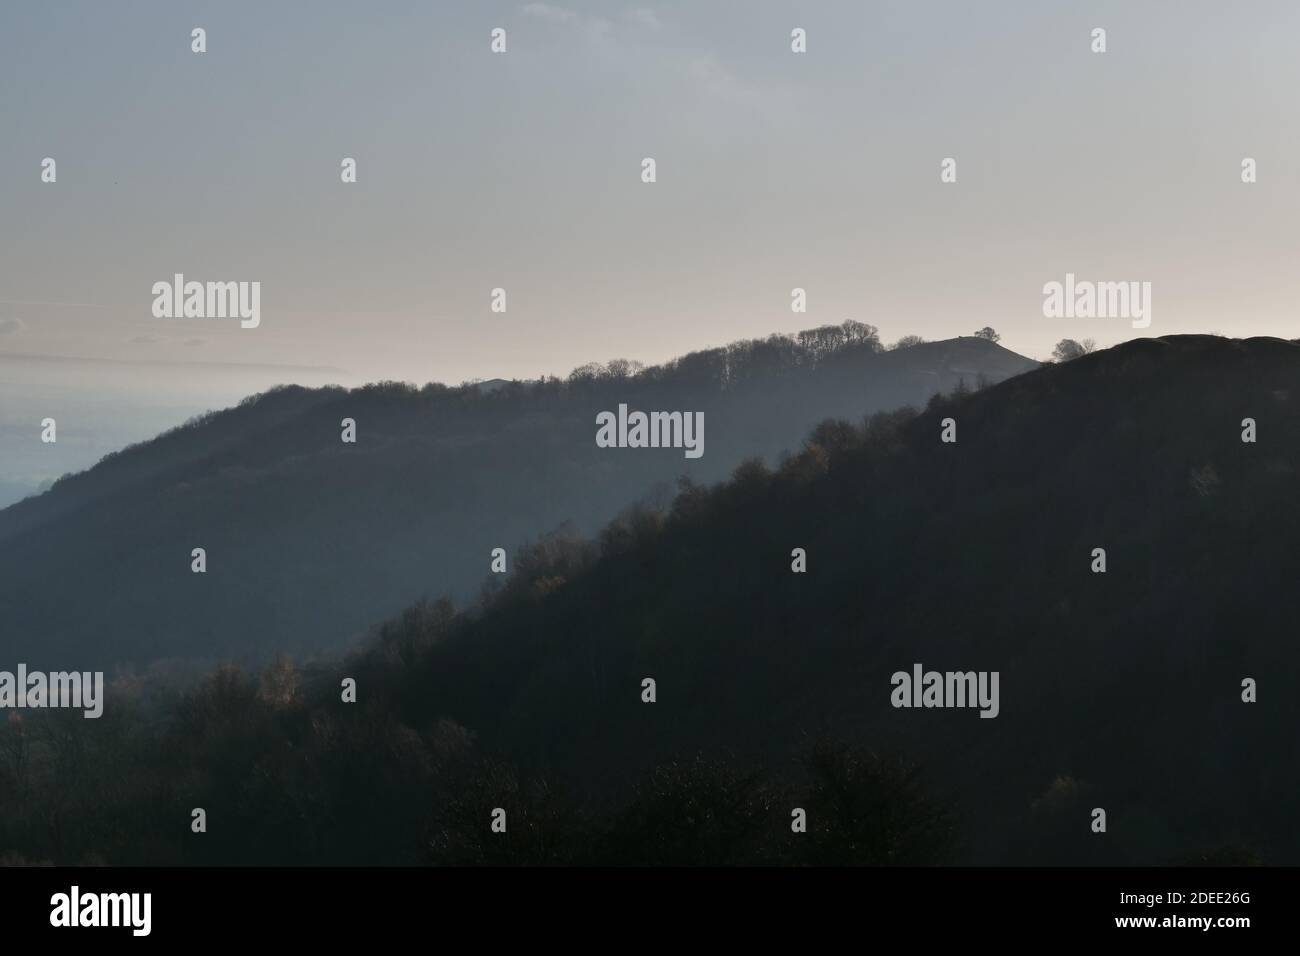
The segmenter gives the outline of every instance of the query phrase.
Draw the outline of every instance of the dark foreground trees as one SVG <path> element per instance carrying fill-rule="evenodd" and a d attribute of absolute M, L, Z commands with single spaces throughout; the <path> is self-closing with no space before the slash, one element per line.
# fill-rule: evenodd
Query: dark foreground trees
<path fill-rule="evenodd" d="M 529 770 L 481 750 L 472 732 L 441 719 L 422 732 L 402 723 L 390 705 L 364 703 L 343 712 L 327 703 L 332 678 L 306 682 L 281 659 L 256 676 L 226 666 L 171 703 L 154 700 L 99 738 L 56 711 L 7 721 L 0 729 L 0 864 L 219 865 L 246 864 L 519 866 L 540 865 L 922 865 L 946 862 L 956 845 L 952 810 L 932 795 L 908 763 L 839 743 L 817 743 L 795 764 L 765 769 L 733 758 L 695 754 L 660 762 L 625 786 L 582 788 L 536 765 Z M 191 811 L 204 809 L 205 831 L 195 832 Z M 378 687 L 382 677 L 372 671 L 366 687 Z"/>

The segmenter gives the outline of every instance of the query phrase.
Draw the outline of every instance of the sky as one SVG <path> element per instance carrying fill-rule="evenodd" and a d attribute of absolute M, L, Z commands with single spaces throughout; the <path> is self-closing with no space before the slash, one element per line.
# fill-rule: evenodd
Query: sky
<path fill-rule="evenodd" d="M 1273 2 L 1011 0 L 995 3 L 857 0 L 630 2 L 289 2 L 97 2 L 0 3 L 0 356 L 12 421 L 19 379 L 3 372 L 42 359 L 26 377 L 70 375 L 84 402 L 85 377 L 46 360 L 53 355 L 96 364 L 108 388 L 169 408 L 229 400 L 270 384 L 537 377 L 620 356 L 649 363 L 731 341 L 852 319 L 876 325 L 887 342 L 911 333 L 938 340 L 993 325 L 1008 348 L 1043 359 L 1061 337 L 1092 338 L 1104 346 L 1138 336 L 1190 332 L 1294 337 L 1300 192 L 1300 3 Z M 1042 286 L 1070 272 L 1084 279 L 1151 282 L 1151 327 L 1137 331 L 1124 318 L 1044 318 Z M 152 286 L 180 272 L 193 281 L 260 281 L 262 322 L 154 317 Z M 957 159 L 957 182 L 940 183 L 940 162 Z M 1242 158 L 1257 160 L 1258 182 L 1241 182 Z M 794 287 L 807 290 L 807 314 L 791 313 Z M 207 53 L 191 52 L 192 28 L 207 30 Z M 341 182 L 342 158 L 357 160 L 357 183 Z M 807 53 L 791 52 L 793 28 L 807 30 Z M 492 289 L 506 289 L 506 313 L 490 311 Z M 57 182 L 41 182 L 43 158 L 56 159 Z M 655 158 L 657 182 L 641 182 L 643 158 Z M 1091 52 L 1095 27 L 1107 30 L 1107 52 Z M 506 53 L 490 51 L 495 27 L 506 30 Z"/>

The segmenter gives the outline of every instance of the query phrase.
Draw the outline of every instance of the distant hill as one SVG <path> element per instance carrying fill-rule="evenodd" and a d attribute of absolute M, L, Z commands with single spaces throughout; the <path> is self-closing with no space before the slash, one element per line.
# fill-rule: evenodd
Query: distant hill
<path fill-rule="evenodd" d="M 211 362 L 176 362 L 117 360 L 0 351 L 0 509 L 45 489 L 60 476 L 89 469 L 108 453 L 154 437 L 209 409 L 227 407 L 288 377 L 304 385 L 326 385 L 338 380 L 338 369 Z M 42 442 L 43 422 L 47 417 L 57 421 L 57 442 Z"/>
<path fill-rule="evenodd" d="M 636 498 L 669 496 L 680 476 L 704 483 L 723 478 L 745 457 L 774 458 L 799 444 L 811 424 L 828 416 L 852 417 L 925 400 L 962 382 L 999 381 L 1037 364 L 983 339 L 964 338 L 884 352 L 870 327 L 851 323 L 694 353 L 669 364 L 638 371 L 626 361 L 580 369 L 566 380 L 479 383 L 456 388 L 382 383 L 358 389 L 277 388 L 104 459 L 92 470 L 59 480 L 50 491 L 0 511 L 0 609 L 5 657 L 38 666 L 82 669 L 163 660 L 261 659 L 279 649 L 301 654 L 338 649 L 380 619 L 425 595 L 472 596 L 487 578 L 492 548 L 508 550 L 566 523 L 591 532 Z M 704 457 L 687 460 L 680 449 L 597 449 L 595 416 L 622 403 L 633 409 L 699 411 L 705 415 Z M 206 549 L 207 573 L 191 573 L 192 549 Z M 341 442 L 341 421 L 356 421 L 356 444 Z"/>

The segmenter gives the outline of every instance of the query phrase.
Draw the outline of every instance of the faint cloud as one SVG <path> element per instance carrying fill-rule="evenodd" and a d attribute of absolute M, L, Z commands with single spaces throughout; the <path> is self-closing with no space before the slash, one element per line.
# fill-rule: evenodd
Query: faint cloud
<path fill-rule="evenodd" d="M 583 23 L 583 28 L 591 40 L 602 41 L 608 39 L 612 29 L 611 22 L 602 18 L 596 17 L 587 19 Z"/>
<path fill-rule="evenodd" d="M 646 7 L 640 7 L 629 10 L 626 15 L 629 20 L 638 25 L 650 28 L 655 30 L 660 29 L 662 25 L 653 9 Z"/>
<path fill-rule="evenodd" d="M 552 22 L 564 22 L 576 19 L 578 15 L 575 11 L 545 3 L 537 2 L 532 2 L 524 5 L 520 11 L 525 15 Z"/>
<path fill-rule="evenodd" d="M 0 335 L 18 334 L 26 329 L 25 323 L 21 319 L 9 317 L 11 318 L 0 318 Z"/>
<path fill-rule="evenodd" d="M 609 20 L 595 16 L 584 16 L 573 10 L 541 2 L 531 2 L 520 8 L 524 15 L 555 24 L 575 24 L 591 41 L 602 42 L 610 39 L 613 24 Z"/>
<path fill-rule="evenodd" d="M 688 64 L 687 72 L 704 93 L 718 98 L 735 101 L 751 101 L 760 96 L 759 91 L 743 81 L 728 69 L 712 55 L 704 55 L 694 59 Z"/>

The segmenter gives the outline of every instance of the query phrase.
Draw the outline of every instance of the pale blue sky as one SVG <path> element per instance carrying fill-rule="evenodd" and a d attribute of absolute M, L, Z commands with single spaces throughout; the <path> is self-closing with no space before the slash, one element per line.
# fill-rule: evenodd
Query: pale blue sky
<path fill-rule="evenodd" d="M 1294 336 L 1300 198 L 1300 5 L 1293 2 L 1072 2 L 557 2 L 101 2 L 2 3 L 0 11 L 0 353 L 273 366 L 331 366 L 331 380 L 530 377 L 618 356 L 650 362 L 731 340 L 852 318 L 878 325 L 887 341 L 911 332 L 938 339 L 993 324 L 1010 348 L 1041 358 L 1065 335 L 1111 343 L 1141 334 L 1197 331 Z M 1083 278 L 1151 281 L 1154 323 L 1140 334 L 1121 320 L 1045 320 L 1040 287 L 1070 270 Z M 262 324 L 152 318 L 150 286 L 180 270 L 193 279 L 262 281 Z M 359 184 L 339 183 L 341 157 L 359 160 Z M 958 158 L 958 184 L 939 184 L 939 160 Z M 791 287 L 808 289 L 809 315 L 790 313 Z M 1260 183 L 1240 183 L 1241 157 L 1258 159 Z M 508 30 L 509 53 L 488 52 L 492 27 Z M 509 313 L 488 311 L 492 287 L 508 289 Z M 209 53 L 190 53 L 191 27 L 207 28 Z M 640 183 L 641 157 L 657 158 L 659 183 Z M 266 380 L 318 380 L 302 370 L 274 368 Z M 792 27 L 808 29 L 808 54 L 790 53 Z M 58 184 L 39 182 L 42 157 L 58 160 Z M 1089 32 L 1107 28 L 1109 52 L 1090 53 Z M 122 386 L 148 389 L 149 377 L 134 371 Z"/>

